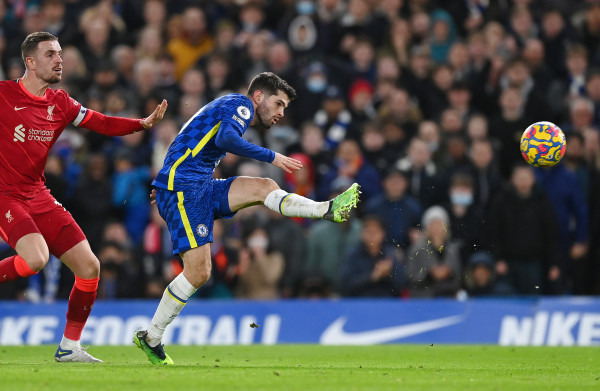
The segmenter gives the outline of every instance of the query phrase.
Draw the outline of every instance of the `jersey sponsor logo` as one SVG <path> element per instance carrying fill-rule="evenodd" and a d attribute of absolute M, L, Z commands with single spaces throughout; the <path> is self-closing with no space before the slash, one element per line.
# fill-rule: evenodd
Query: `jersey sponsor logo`
<path fill-rule="evenodd" d="M 242 127 L 245 127 L 246 125 L 246 123 L 236 115 L 234 114 L 232 117 L 235 121 L 239 123 Z"/>
<path fill-rule="evenodd" d="M 250 118 L 251 114 L 250 110 L 246 107 L 244 106 L 240 106 L 237 108 L 237 112 L 240 116 L 242 118 L 245 120 L 247 120 Z"/>
<path fill-rule="evenodd" d="M 200 237 L 206 237 L 208 234 L 208 228 L 203 224 L 199 224 L 196 229 L 197 233 Z"/>
<path fill-rule="evenodd" d="M 13 136 L 13 141 L 15 142 L 19 141 L 24 143 L 25 139 L 32 141 L 49 142 L 53 139 L 55 130 L 32 129 L 26 130 L 22 124 L 15 127 L 15 132 Z"/>
<path fill-rule="evenodd" d="M 6 219 L 7 219 L 8 223 L 11 223 L 14 219 L 12 215 L 10 210 L 8 210 L 5 215 Z"/>
<path fill-rule="evenodd" d="M 25 129 L 23 125 L 21 124 L 19 124 L 16 128 L 15 126 L 15 131 L 13 140 L 14 142 L 18 141 L 23 142 L 25 141 Z"/>
<path fill-rule="evenodd" d="M 15 106 L 14 109 L 16 111 L 18 111 L 26 108 L 28 107 L 19 107 Z"/>
<path fill-rule="evenodd" d="M 55 107 L 55 105 L 50 105 L 52 106 L 48 106 L 47 110 L 48 114 L 47 116 L 47 120 L 52 121 L 54 120 L 53 115 L 53 111 Z"/>
<path fill-rule="evenodd" d="M 54 130 L 29 129 L 29 133 L 27 139 L 33 141 L 48 142 L 52 141 L 52 140 L 54 136 Z"/>

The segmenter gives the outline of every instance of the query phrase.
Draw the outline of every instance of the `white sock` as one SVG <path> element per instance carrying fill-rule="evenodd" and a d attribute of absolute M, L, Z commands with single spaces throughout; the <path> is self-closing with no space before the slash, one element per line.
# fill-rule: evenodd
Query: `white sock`
<path fill-rule="evenodd" d="M 81 347 L 80 342 L 79 340 L 72 340 L 67 338 L 63 335 L 62 339 L 59 346 L 63 349 L 66 350 L 75 350 L 80 348 Z"/>
<path fill-rule="evenodd" d="M 277 189 L 268 194 L 264 202 L 265 206 L 272 210 L 280 213 L 285 216 L 291 217 L 318 218 L 322 218 L 324 214 L 328 211 L 329 205 L 329 201 L 321 202 L 317 202 L 293 193 L 287 193 L 285 190 Z"/>
<path fill-rule="evenodd" d="M 156 346 L 161 342 L 162 336 L 166 328 L 180 312 L 187 302 L 189 297 L 197 290 L 185 277 L 181 272 L 169 285 L 165 290 L 148 329 L 147 343 L 152 347 Z"/>

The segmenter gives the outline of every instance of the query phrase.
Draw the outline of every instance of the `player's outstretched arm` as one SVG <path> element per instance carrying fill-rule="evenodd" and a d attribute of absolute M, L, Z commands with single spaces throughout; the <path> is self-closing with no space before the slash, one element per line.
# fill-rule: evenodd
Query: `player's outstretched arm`
<path fill-rule="evenodd" d="M 121 136 L 130 134 L 141 130 L 150 128 L 159 122 L 164 116 L 167 106 L 166 100 L 163 100 L 157 107 L 153 113 L 144 119 L 132 119 L 123 117 L 105 116 L 104 114 L 96 112 L 92 110 L 86 110 L 85 118 L 79 123 L 72 122 L 76 125 L 108 136 Z"/>
<path fill-rule="evenodd" d="M 148 129 L 152 127 L 163 119 L 165 113 L 168 105 L 166 100 L 164 99 L 156 108 L 152 114 L 145 118 L 139 121 L 144 129 Z"/>
<path fill-rule="evenodd" d="M 271 164 L 284 170 L 285 172 L 290 173 L 295 170 L 297 170 L 303 167 L 302 163 L 297 160 L 283 155 L 279 153 L 275 153 L 275 157 Z"/>

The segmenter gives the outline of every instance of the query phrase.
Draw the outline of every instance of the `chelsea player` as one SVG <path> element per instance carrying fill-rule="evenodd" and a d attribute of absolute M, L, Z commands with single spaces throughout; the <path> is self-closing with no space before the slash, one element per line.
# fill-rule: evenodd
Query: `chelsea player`
<path fill-rule="evenodd" d="M 169 148 L 162 168 L 153 182 L 156 189 L 152 194 L 161 216 L 167 223 L 172 238 L 174 254 L 180 254 L 185 268 L 167 287 L 150 324 L 147 329 L 134 332 L 134 343 L 144 351 L 153 364 L 173 364 L 173 360 L 165 353 L 161 340 L 165 329 L 181 311 L 192 294 L 209 279 L 211 271 L 211 257 L 210 244 L 213 239 L 213 219 L 232 217 L 237 211 L 250 206 L 263 204 L 272 210 L 291 217 L 319 218 L 335 222 L 342 222 L 348 219 L 351 209 L 356 207 L 360 191 L 356 183 L 333 200 L 322 202 L 316 202 L 296 194 L 284 192 L 272 179 L 240 176 L 226 179 L 212 179 L 213 171 L 226 152 L 270 163 L 289 173 L 302 167 L 299 161 L 253 144 L 241 137 L 249 126 L 259 126 L 268 129 L 283 117 L 285 108 L 296 98 L 296 92 L 289 84 L 274 73 L 264 72 L 254 77 L 249 86 L 247 95 L 229 94 L 212 101 L 198 111 L 184 126 Z"/>

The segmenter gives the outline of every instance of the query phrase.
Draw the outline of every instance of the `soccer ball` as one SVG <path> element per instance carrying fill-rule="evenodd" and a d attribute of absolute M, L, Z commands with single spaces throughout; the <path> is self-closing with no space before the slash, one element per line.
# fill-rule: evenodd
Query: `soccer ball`
<path fill-rule="evenodd" d="M 566 146 L 566 142 L 564 134 L 558 126 L 550 122 L 540 121 L 531 125 L 523 132 L 520 143 L 521 154 L 527 163 L 537 167 L 548 167 L 553 166 L 559 162 L 565 154 Z"/>

